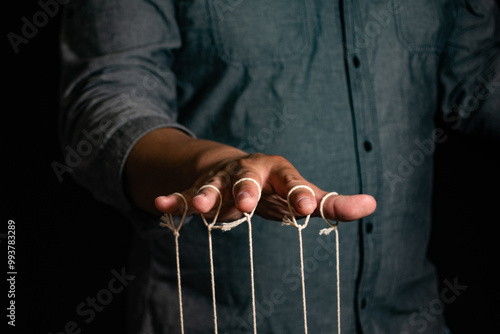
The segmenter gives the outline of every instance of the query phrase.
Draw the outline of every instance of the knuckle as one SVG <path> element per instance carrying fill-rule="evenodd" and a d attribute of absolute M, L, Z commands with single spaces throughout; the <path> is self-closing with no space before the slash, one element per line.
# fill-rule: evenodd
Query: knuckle
<path fill-rule="evenodd" d="M 283 176 L 283 182 L 285 185 L 290 187 L 298 184 L 299 183 L 303 182 L 302 176 L 301 178 L 300 175 L 293 173 L 285 173 Z"/>

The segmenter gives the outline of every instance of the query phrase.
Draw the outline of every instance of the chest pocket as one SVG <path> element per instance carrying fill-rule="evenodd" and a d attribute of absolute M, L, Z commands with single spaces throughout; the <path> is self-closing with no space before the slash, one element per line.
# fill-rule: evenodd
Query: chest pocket
<path fill-rule="evenodd" d="M 448 22 L 453 17 L 455 8 L 453 4 L 456 0 L 449 1 L 447 0 L 392 0 L 395 14 L 397 32 L 399 41 L 408 49 L 413 52 L 439 52 L 445 44 L 447 36 L 452 27 L 452 22 Z"/>
<path fill-rule="evenodd" d="M 279 0 L 275 1 L 263 0 L 208 0 L 209 11 L 214 38 L 218 55 L 228 63 L 247 65 L 269 62 L 280 62 L 297 59 L 309 48 L 310 39 L 307 15 L 307 0 Z"/>

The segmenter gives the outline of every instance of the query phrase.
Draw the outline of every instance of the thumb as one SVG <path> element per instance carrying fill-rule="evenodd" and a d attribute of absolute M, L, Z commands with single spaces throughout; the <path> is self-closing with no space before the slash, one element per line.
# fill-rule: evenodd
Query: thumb
<path fill-rule="evenodd" d="M 374 212 L 377 204 L 375 199 L 370 195 L 362 194 L 357 195 L 332 195 L 325 199 L 323 206 L 323 210 L 325 218 L 337 221 L 344 221 L 344 222 L 357 220 L 366 217 Z M 316 216 L 320 216 L 320 203 L 315 213 Z M 322 199 L 329 194 L 325 194 Z"/>

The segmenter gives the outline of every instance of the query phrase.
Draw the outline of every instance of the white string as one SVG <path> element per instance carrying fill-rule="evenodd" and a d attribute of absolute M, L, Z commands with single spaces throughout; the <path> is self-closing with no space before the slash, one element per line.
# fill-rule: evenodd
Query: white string
<path fill-rule="evenodd" d="M 257 204 L 254 208 L 251 213 L 244 213 L 244 217 L 238 220 L 227 223 L 216 224 L 222 205 L 222 196 L 218 188 L 212 185 L 205 185 L 200 188 L 198 192 L 205 188 L 211 187 L 218 193 L 219 199 L 218 207 L 212 223 L 208 223 L 202 213 L 200 213 L 202 219 L 208 230 L 210 259 L 210 265 L 214 321 L 214 328 L 215 334 L 218 334 L 214 268 L 212 238 L 211 233 L 212 229 L 221 229 L 224 231 L 228 231 L 246 221 L 248 221 L 250 260 L 253 325 L 254 333 L 257 334 L 255 292 L 252 233 L 251 218 L 256 210 Z M 315 195 L 313 190 L 309 187 L 304 185 L 300 185 L 292 188 L 289 192 L 287 198 L 287 202 L 291 218 L 285 216 L 281 225 L 290 225 L 297 228 L 299 236 L 299 245 L 301 276 L 304 325 L 305 334 L 308 334 L 304 270 L 303 251 L 302 230 L 307 227 L 311 215 L 307 215 L 303 224 L 298 224 L 294 215 L 292 206 L 290 202 L 290 197 L 293 192 L 301 187 L 309 190 Z M 180 236 L 179 231 L 187 215 L 188 205 L 184 196 L 179 193 L 173 193 L 182 199 L 184 203 L 184 212 L 178 225 L 176 227 L 172 214 L 164 214 L 161 219 L 160 225 L 171 229 L 175 237 L 176 260 L 179 302 L 181 333 L 184 334 L 184 327 L 182 297 L 180 267 L 179 245 L 178 238 Z M 336 223 L 332 223 L 324 216 L 324 203 L 328 197 L 339 195 L 335 192 L 331 192 L 324 196 L 320 204 L 320 213 L 324 221 L 331 227 L 320 230 L 319 235 L 327 235 L 335 230 L 336 260 L 337 309 L 337 325 L 338 334 L 341 334 L 340 315 L 340 285 L 339 254 L 338 219 Z M 257 181 L 251 178 L 243 178 L 234 183 L 233 188 L 233 198 L 235 186 L 239 183 L 245 181 L 250 181 L 255 183 L 259 189 L 259 202 L 261 195 L 261 188 Z"/>
<path fill-rule="evenodd" d="M 214 265 L 213 256 L 212 237 L 211 233 L 212 229 L 216 228 L 220 228 L 219 226 L 215 226 L 222 204 L 222 196 L 218 188 L 212 185 L 205 185 L 200 188 L 198 192 L 205 188 L 209 187 L 214 189 L 218 193 L 219 199 L 219 204 L 215 215 L 213 221 L 209 224 L 202 213 L 200 213 L 203 221 L 207 227 L 208 231 L 209 246 L 210 260 L 210 271 L 211 275 L 212 295 L 213 306 L 214 324 L 214 330 L 215 334 L 218 334 L 217 318 L 216 299 L 215 288 Z"/>
<path fill-rule="evenodd" d="M 315 195 L 314 191 L 310 187 L 303 185 L 299 185 L 292 188 L 289 192 L 287 198 L 288 207 L 291 215 L 291 219 L 285 216 L 283 219 L 282 225 L 290 225 L 296 227 L 298 231 L 299 237 L 299 242 L 300 264 L 301 273 L 302 295 L 303 308 L 304 326 L 305 334 L 308 334 L 307 317 L 306 297 L 305 290 L 304 268 L 303 253 L 302 230 L 306 227 L 310 219 L 310 215 L 307 215 L 303 224 L 302 225 L 298 224 L 293 213 L 293 210 L 290 201 L 290 195 L 297 189 L 301 188 L 305 188 L 311 191 L 314 197 Z"/>
<path fill-rule="evenodd" d="M 334 223 L 332 223 L 325 217 L 323 209 L 326 199 L 331 196 L 336 196 L 339 194 L 335 192 L 331 192 L 324 196 L 320 204 L 320 213 L 324 221 L 331 227 L 320 230 L 319 235 L 328 235 L 332 230 L 335 231 L 335 236 L 336 258 L 336 277 L 337 299 L 337 328 L 338 334 L 342 333 L 341 332 L 340 317 L 340 277 L 339 254 L 339 245 L 338 226 L 339 222 L 338 220 Z"/>
<path fill-rule="evenodd" d="M 188 206 L 187 202 L 184 196 L 180 193 L 175 193 L 172 195 L 177 195 L 183 200 L 184 204 L 184 211 L 180 221 L 176 227 L 172 214 L 164 214 L 161 218 L 160 226 L 169 228 L 173 232 L 175 239 L 176 263 L 177 273 L 178 291 L 179 305 L 180 319 L 181 333 L 184 334 L 184 328 L 183 309 L 182 296 L 180 267 L 179 244 L 178 240 L 179 236 L 179 231 L 185 219 L 187 214 Z"/>
<path fill-rule="evenodd" d="M 252 306 L 253 324 L 253 330 L 255 334 L 257 333 L 256 309 L 255 292 L 254 272 L 253 251 L 253 246 L 252 229 L 251 218 L 256 210 L 257 204 L 250 214 L 244 213 L 245 218 L 248 222 L 249 244 L 250 263 L 251 281 Z M 255 180 L 251 178 L 242 178 L 234 183 L 233 188 L 233 199 L 234 197 L 234 192 L 235 186 L 241 182 L 250 181 L 256 184 L 259 190 L 258 202 L 260 200 L 261 194 L 261 187 L 259 183 Z"/>
<path fill-rule="evenodd" d="M 249 213 L 243 213 L 244 217 L 241 218 L 232 222 L 226 222 L 221 224 L 221 228 L 223 232 L 228 231 L 244 222 L 249 220 L 253 215 L 256 209 L 257 205 L 256 205 L 253 210 Z M 241 178 L 233 184 L 233 190 L 232 188 L 233 197 L 234 199 L 235 193 L 234 195 L 235 186 L 240 183 L 244 181 L 250 181 L 257 185 L 259 192 L 258 201 L 260 201 L 261 193 L 261 187 L 259 183 L 255 180 L 251 178 Z"/>
<path fill-rule="evenodd" d="M 211 230 L 214 229 L 221 229 L 224 231 L 228 231 L 239 225 L 246 220 L 248 222 L 249 244 L 250 261 L 251 281 L 252 307 L 254 333 L 257 334 L 256 313 L 255 288 L 254 277 L 253 246 L 252 231 L 251 218 L 256 210 L 257 204 L 254 208 L 251 213 L 244 213 L 244 217 L 235 221 L 227 223 L 223 223 L 220 225 L 215 225 L 219 214 L 222 203 L 222 196 L 218 188 L 212 185 L 205 185 L 199 189 L 199 191 L 208 187 L 215 189 L 220 197 L 219 205 L 216 214 L 212 223 L 208 224 L 203 214 L 200 215 L 208 229 L 209 237 L 210 262 L 211 270 L 212 289 L 215 333 L 217 333 L 217 314 L 216 307 L 215 286 L 212 243 Z M 235 182 L 233 186 L 233 198 L 234 196 L 234 190 L 236 185 L 244 181 L 250 181 L 255 183 L 259 189 L 258 201 L 260 200 L 261 194 L 261 188 L 258 182 L 251 178 L 242 178 Z"/>

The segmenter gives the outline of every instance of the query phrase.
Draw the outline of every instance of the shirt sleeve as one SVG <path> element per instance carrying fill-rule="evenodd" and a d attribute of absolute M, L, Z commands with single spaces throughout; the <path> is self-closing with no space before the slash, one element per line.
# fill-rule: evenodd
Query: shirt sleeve
<path fill-rule="evenodd" d="M 500 15 L 498 2 L 494 0 L 460 0 L 458 4 L 452 31 L 446 45 L 443 55 L 440 77 L 442 100 L 441 109 L 443 113 L 444 124 L 455 130 L 468 134 L 475 135 L 500 142 Z"/>
<path fill-rule="evenodd" d="M 61 107 L 59 120 L 60 140 L 67 170 L 78 183 L 89 190 L 97 199 L 126 212 L 133 209 L 122 184 L 122 175 L 127 155 L 137 140 L 147 133 L 159 127 L 176 127 L 191 135 L 190 130 L 177 123 L 176 94 L 176 80 L 171 68 L 174 50 L 180 47 L 181 43 L 173 6 L 168 0 L 163 2 L 128 0 L 87 0 L 72 2 L 65 7 L 61 35 Z"/>

